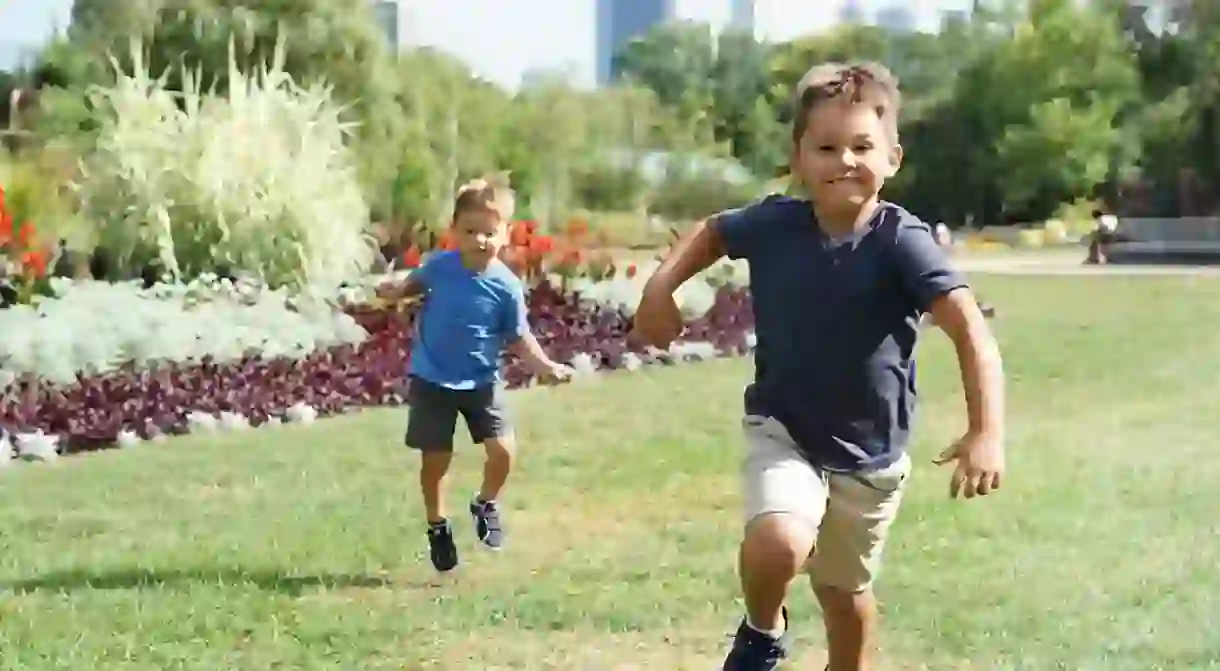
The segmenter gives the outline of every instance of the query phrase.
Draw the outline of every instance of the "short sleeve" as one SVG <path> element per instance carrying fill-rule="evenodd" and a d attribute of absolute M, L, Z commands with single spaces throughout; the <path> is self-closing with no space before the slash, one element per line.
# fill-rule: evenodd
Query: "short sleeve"
<path fill-rule="evenodd" d="M 409 278 L 418 283 L 426 289 L 431 288 L 438 266 L 444 256 L 444 252 L 430 254 L 420 266 L 410 273 Z"/>
<path fill-rule="evenodd" d="M 963 276 L 950 265 L 948 256 L 937 242 L 930 227 L 912 215 L 902 212 L 896 225 L 895 246 L 897 271 L 903 288 L 916 303 L 919 310 L 926 312 L 935 300 L 957 289 L 969 286 Z"/>
<path fill-rule="evenodd" d="M 519 281 L 514 281 L 508 285 L 509 296 L 503 305 L 501 331 L 505 338 L 511 342 L 521 339 L 529 333 L 530 329 L 528 321 L 528 307 L 526 303 L 523 286 Z"/>
<path fill-rule="evenodd" d="M 740 208 L 724 211 L 712 218 L 711 225 L 723 242 L 726 255 L 733 260 L 747 258 L 754 254 L 759 247 L 761 237 L 773 207 L 773 199 L 768 197 Z"/>

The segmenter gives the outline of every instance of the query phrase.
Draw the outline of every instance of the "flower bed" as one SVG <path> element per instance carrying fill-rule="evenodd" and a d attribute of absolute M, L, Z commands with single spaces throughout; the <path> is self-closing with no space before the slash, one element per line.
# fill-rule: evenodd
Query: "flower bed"
<path fill-rule="evenodd" d="M 131 284 L 59 283 L 55 297 L 0 312 L 0 424 L 12 439 L 0 438 L 0 462 L 19 454 L 33 458 L 98 449 L 194 431 L 236 429 L 335 414 L 362 407 L 401 404 L 400 388 L 407 365 L 413 310 L 376 304 L 371 290 L 384 276 L 329 296 L 306 293 L 295 295 L 205 277 L 186 286 L 158 286 L 146 290 Z M 547 277 L 529 293 L 530 321 L 543 347 L 555 359 L 571 363 L 582 375 L 609 369 L 635 369 L 647 364 L 745 354 L 753 345 L 753 323 L 741 266 L 725 263 L 683 288 L 677 297 L 689 324 L 683 339 L 668 352 L 652 351 L 627 343 L 631 314 L 648 271 L 599 281 Z M 504 371 L 509 387 L 529 386 L 533 381 L 522 365 L 510 358 Z"/>

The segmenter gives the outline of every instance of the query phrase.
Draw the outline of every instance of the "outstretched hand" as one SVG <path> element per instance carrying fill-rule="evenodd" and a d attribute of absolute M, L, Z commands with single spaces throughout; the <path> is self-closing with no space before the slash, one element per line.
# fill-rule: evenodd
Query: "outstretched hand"
<path fill-rule="evenodd" d="M 934 460 L 934 464 L 941 465 L 956 461 L 956 467 L 951 478 L 949 491 L 950 497 L 956 499 L 960 495 L 968 499 L 978 496 L 985 496 L 1000 488 L 1005 467 L 1005 458 L 1002 438 L 993 435 L 977 432 L 969 432 L 944 451 Z"/>
<path fill-rule="evenodd" d="M 546 370 L 539 374 L 540 380 L 545 384 L 563 384 L 571 381 L 575 374 L 575 370 L 566 365 L 556 363 L 552 365 Z"/>

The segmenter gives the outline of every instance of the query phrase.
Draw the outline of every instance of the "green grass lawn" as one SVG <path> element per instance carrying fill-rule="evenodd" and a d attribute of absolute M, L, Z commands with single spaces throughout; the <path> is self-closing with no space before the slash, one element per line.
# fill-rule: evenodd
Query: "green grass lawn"
<path fill-rule="evenodd" d="M 570 669 L 716 669 L 741 612 L 735 574 L 738 516 L 738 413 L 749 362 L 722 361 L 602 378 L 586 385 L 516 393 L 523 440 L 521 463 L 505 499 L 510 546 L 499 556 L 476 551 L 468 518 L 458 517 L 463 564 L 455 576 L 438 579 L 427 562 L 413 455 L 400 446 L 404 411 L 381 411 L 304 426 L 195 438 L 0 472 L 0 669 Z M 882 669 L 1220 670 L 1220 458 L 1220 284 L 1211 278 L 986 278 L 982 293 L 1001 310 L 996 323 L 1010 375 L 1010 472 L 1002 494 L 966 504 L 947 500 L 948 473 L 927 463 L 964 425 L 956 368 L 944 337 L 930 332 L 921 350 L 921 403 L 913 487 L 894 533 L 880 590 L 885 603 Z M 799 651 L 793 668 L 815 668 L 823 653 L 817 612 L 803 580 L 791 591 Z M 478 482 L 482 455 L 462 444 L 449 499 L 458 512 Z"/>

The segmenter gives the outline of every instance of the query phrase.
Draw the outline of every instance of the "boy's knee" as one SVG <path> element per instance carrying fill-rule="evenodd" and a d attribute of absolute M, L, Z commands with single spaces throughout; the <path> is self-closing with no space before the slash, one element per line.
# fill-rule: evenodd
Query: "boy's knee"
<path fill-rule="evenodd" d="M 510 459 L 516 455 L 516 447 L 515 442 L 509 435 L 487 439 L 483 443 L 487 458 Z"/>
<path fill-rule="evenodd" d="M 741 551 L 743 570 L 753 573 L 763 573 L 790 579 L 799 572 L 812 552 L 816 536 L 816 529 L 800 516 L 781 513 L 771 513 L 758 516 L 748 524 Z"/>

